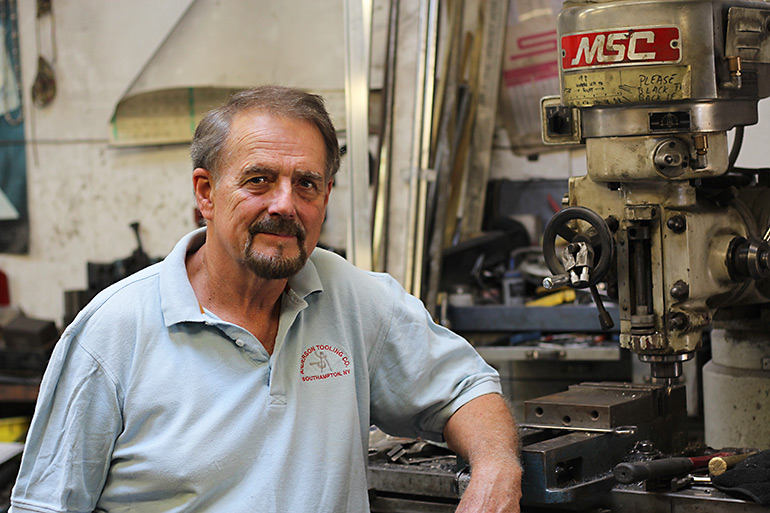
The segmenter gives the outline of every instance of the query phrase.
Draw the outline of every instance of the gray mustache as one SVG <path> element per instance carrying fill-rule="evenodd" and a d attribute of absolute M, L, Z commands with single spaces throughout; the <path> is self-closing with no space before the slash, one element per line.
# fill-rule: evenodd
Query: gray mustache
<path fill-rule="evenodd" d="M 295 236 L 300 241 L 304 241 L 305 237 L 305 231 L 297 222 L 291 219 L 280 217 L 274 218 L 270 217 L 266 217 L 256 221 L 249 227 L 249 232 L 251 236 L 261 233 Z"/>

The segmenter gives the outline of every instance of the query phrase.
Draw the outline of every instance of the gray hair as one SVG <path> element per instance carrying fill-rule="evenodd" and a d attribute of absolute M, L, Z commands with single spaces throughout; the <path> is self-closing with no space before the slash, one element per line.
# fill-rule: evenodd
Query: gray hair
<path fill-rule="evenodd" d="M 232 96 L 227 103 L 208 112 L 197 126 L 192 140 L 190 152 L 194 168 L 204 168 L 211 172 L 216 179 L 226 146 L 232 121 L 235 115 L 245 111 L 256 110 L 283 117 L 311 122 L 319 129 L 325 145 L 326 155 L 326 178 L 329 179 L 335 175 L 340 165 L 340 151 L 335 129 L 326 108 L 322 97 L 295 88 L 267 85 L 239 92 Z"/>

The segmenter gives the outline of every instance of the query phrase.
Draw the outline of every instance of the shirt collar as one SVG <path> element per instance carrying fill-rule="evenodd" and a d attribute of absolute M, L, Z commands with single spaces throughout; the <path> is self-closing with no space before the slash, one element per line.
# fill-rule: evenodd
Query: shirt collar
<path fill-rule="evenodd" d="M 195 251 L 201 247 L 205 241 L 206 235 L 206 227 L 191 232 L 181 239 L 161 264 L 160 277 L 160 285 L 161 307 L 166 327 L 183 322 L 205 322 L 205 317 L 188 277 L 186 266 L 186 258 L 188 254 Z M 321 292 L 323 288 L 316 266 L 312 263 L 312 254 L 302 269 L 288 280 L 288 286 L 290 294 L 302 299 L 315 292 Z"/>
<path fill-rule="evenodd" d="M 316 267 L 312 260 L 313 257 L 312 252 L 310 257 L 300 271 L 295 275 L 289 278 L 288 282 L 289 290 L 296 294 L 300 298 L 304 299 L 311 294 L 315 292 L 323 292 L 323 286 Z"/>
<path fill-rule="evenodd" d="M 206 228 L 201 228 L 188 234 L 177 243 L 171 252 L 164 260 L 161 265 L 160 276 L 160 285 L 161 307 L 166 327 L 182 322 L 204 322 L 204 317 L 188 276 L 186 266 L 186 256 L 201 247 L 205 241 Z"/>

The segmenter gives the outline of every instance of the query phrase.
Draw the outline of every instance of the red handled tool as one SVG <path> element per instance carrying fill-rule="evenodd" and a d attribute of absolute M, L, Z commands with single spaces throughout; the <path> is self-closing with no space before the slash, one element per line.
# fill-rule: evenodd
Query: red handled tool
<path fill-rule="evenodd" d="M 694 469 L 706 467 L 711 459 L 717 457 L 729 456 L 732 453 L 716 453 L 716 454 L 694 457 L 678 457 L 636 462 L 626 462 L 616 465 L 614 469 L 614 476 L 617 482 L 625 484 L 651 479 L 670 477 L 689 472 Z"/>

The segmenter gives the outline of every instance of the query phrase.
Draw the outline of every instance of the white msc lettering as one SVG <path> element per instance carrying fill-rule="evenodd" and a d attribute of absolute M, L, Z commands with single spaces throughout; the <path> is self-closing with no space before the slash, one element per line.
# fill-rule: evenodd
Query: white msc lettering
<path fill-rule="evenodd" d="M 579 44 L 575 58 L 571 62 L 572 67 L 578 65 L 581 60 L 581 56 L 585 54 L 585 61 L 588 66 L 594 62 L 603 63 L 622 62 L 626 56 L 626 47 L 624 43 L 628 40 L 628 59 L 634 61 L 651 60 L 655 58 L 655 52 L 637 52 L 636 47 L 638 41 L 642 40 L 653 44 L 655 37 L 654 31 L 639 31 L 632 33 L 629 41 L 626 33 L 612 33 L 607 36 L 603 34 L 598 34 L 591 45 L 589 36 L 582 37 Z"/>
<path fill-rule="evenodd" d="M 638 40 L 643 39 L 648 43 L 653 43 L 655 38 L 654 32 L 650 31 L 641 31 L 633 33 L 629 44 L 628 57 L 631 60 L 651 60 L 655 58 L 655 52 L 636 53 L 636 45 Z"/>
<path fill-rule="evenodd" d="M 585 35 L 581 40 L 575 57 L 571 63 L 574 66 L 580 62 L 581 54 L 585 54 L 586 63 L 589 64 L 593 62 L 595 56 L 598 54 L 599 62 L 602 62 L 603 56 L 603 48 L 605 41 L 604 35 L 598 35 L 594 41 L 593 46 L 589 47 L 589 38 Z"/>
<path fill-rule="evenodd" d="M 600 50 L 599 59 L 600 57 L 600 62 L 621 62 L 624 58 L 626 49 L 624 44 L 618 44 L 617 40 L 625 41 L 626 37 L 625 33 L 611 33 L 607 39 L 606 46 L 608 51 L 614 51 L 616 55 L 603 55 Z M 601 60 L 602 56 L 605 60 Z"/>

